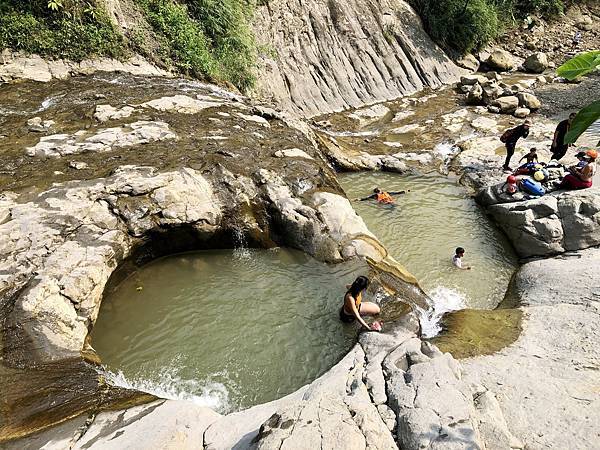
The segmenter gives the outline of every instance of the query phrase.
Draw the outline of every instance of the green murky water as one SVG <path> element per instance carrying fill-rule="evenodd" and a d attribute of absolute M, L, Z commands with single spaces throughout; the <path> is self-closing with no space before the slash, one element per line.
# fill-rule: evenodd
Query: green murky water
<path fill-rule="evenodd" d="M 369 228 L 386 246 L 391 254 L 416 276 L 420 283 L 441 309 L 451 310 L 467 308 L 493 309 L 502 300 L 511 277 L 517 266 L 517 259 L 508 241 L 490 222 L 474 202 L 454 180 L 441 176 L 407 176 L 382 172 L 339 174 L 339 180 L 350 198 L 367 197 L 376 186 L 389 191 L 411 190 L 411 192 L 397 197 L 395 206 L 380 205 L 373 201 L 355 202 L 354 206 Z M 454 251 L 457 246 L 465 247 L 466 253 L 462 264 L 471 266 L 472 270 L 458 270 L 451 264 Z"/>
<path fill-rule="evenodd" d="M 196 252 L 172 256 L 153 261 L 107 291 L 92 336 L 92 343 L 118 385 L 129 386 L 167 398 L 187 398 L 225 413 L 279 398 L 312 381 L 339 361 L 356 341 L 357 328 L 341 324 L 338 317 L 345 285 L 361 272 L 357 264 L 325 265 L 297 251 L 276 249 L 272 250 L 231 250 Z"/>

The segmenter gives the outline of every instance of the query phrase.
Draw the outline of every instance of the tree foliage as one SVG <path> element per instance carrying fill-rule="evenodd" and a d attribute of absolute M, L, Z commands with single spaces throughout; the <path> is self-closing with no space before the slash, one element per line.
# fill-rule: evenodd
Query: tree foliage
<path fill-rule="evenodd" d="M 147 20 L 161 39 L 161 46 L 170 63 L 183 72 L 196 76 L 207 77 L 216 81 L 229 81 L 243 91 L 251 88 L 255 80 L 255 72 L 256 46 L 250 26 L 250 22 L 253 12 L 253 3 L 245 0 L 189 0 L 185 1 L 163 0 L 135 0 L 145 12 Z"/>
<path fill-rule="evenodd" d="M 433 39 L 444 48 L 464 53 L 479 49 L 494 39 L 508 26 L 514 25 L 515 21 L 531 13 L 535 13 L 547 17 L 559 14 L 564 10 L 563 0 L 409 0 L 412 5 L 422 18 L 426 29 Z"/>
<path fill-rule="evenodd" d="M 97 55 L 102 56 L 121 57 L 124 51 L 123 40 L 104 11 L 92 1 L 66 0 L 33 0 L 29 1 L 11 0 L 0 0 L 0 48 L 10 48 L 57 58 L 66 58 L 78 61 L 86 57 Z"/>
<path fill-rule="evenodd" d="M 596 70 L 600 67 L 600 50 L 596 50 L 590 52 L 582 53 L 564 63 L 557 70 L 558 75 L 568 79 L 572 80 Z M 600 100 L 594 102 L 580 110 L 577 114 L 566 137 L 566 142 L 573 143 L 596 121 L 600 120 Z"/>
<path fill-rule="evenodd" d="M 557 70 L 558 75 L 569 80 L 573 80 L 579 77 L 587 74 L 597 69 L 600 65 L 600 50 L 593 51 L 582 53 L 569 60 L 559 67 Z"/>

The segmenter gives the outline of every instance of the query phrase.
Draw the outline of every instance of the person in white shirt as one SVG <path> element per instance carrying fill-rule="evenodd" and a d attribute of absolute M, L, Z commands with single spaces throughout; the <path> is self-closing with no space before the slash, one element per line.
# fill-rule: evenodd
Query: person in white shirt
<path fill-rule="evenodd" d="M 453 264 L 459 269 L 464 270 L 470 270 L 471 268 L 472 267 L 468 266 L 463 267 L 462 262 L 462 256 L 463 258 L 465 252 L 464 248 L 460 247 L 459 247 L 455 249 L 455 254 L 452 259 Z"/>

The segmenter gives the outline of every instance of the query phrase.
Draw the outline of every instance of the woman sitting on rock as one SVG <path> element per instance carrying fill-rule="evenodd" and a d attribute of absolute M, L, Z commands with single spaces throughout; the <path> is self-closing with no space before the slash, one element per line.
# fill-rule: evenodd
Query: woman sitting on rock
<path fill-rule="evenodd" d="M 364 276 L 359 276 L 350 286 L 344 297 L 344 303 L 340 310 L 340 320 L 346 323 L 350 323 L 357 319 L 368 330 L 374 329 L 362 319 L 361 315 L 376 315 L 380 313 L 380 309 L 378 305 L 371 302 L 362 302 L 362 296 L 369 284 L 369 279 Z"/>
<path fill-rule="evenodd" d="M 597 151 L 592 149 L 586 152 L 586 157 L 587 163 L 582 167 L 578 165 L 570 169 L 571 173 L 566 175 L 559 186 L 560 189 L 580 189 L 592 187 L 592 181 L 596 171 L 596 165 Z"/>

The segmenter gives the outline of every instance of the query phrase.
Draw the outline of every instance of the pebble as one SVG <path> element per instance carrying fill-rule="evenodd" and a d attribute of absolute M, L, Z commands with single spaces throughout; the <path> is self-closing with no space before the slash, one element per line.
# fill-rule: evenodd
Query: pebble
<path fill-rule="evenodd" d="M 69 167 L 78 170 L 88 169 L 88 164 L 84 162 L 72 161 L 69 163 Z"/>

